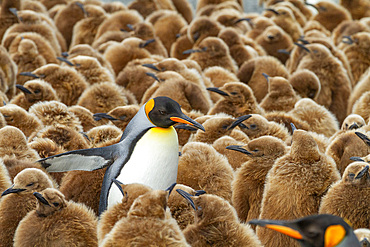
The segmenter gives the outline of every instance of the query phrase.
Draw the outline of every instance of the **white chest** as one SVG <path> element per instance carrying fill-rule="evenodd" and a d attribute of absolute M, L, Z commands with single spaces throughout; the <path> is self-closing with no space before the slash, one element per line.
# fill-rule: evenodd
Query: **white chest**
<path fill-rule="evenodd" d="M 147 185 L 154 189 L 165 189 L 176 182 L 178 165 L 178 141 L 177 134 L 173 127 L 168 128 L 152 128 L 138 141 L 129 160 L 125 165 L 116 179 L 125 184 L 134 183 L 139 183 Z M 108 197 L 108 208 L 122 200 L 122 194 L 115 185 L 112 185 Z"/>

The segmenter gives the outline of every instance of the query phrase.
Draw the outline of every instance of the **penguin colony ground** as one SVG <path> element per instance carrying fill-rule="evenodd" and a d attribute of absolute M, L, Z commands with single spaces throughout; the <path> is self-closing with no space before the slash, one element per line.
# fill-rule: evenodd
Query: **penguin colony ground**
<path fill-rule="evenodd" d="M 185 0 L 134 0 L 126 5 L 120 2 L 105 3 L 98 0 L 2 0 L 0 12 L 0 202 L 0 246 L 274 246 L 369 246 L 370 212 L 370 8 L 369 0 L 340 0 L 338 5 L 324 0 L 313 5 L 309 0 L 259 0 L 264 9 L 262 13 L 246 13 L 241 0 L 199 0 L 195 9 Z"/>

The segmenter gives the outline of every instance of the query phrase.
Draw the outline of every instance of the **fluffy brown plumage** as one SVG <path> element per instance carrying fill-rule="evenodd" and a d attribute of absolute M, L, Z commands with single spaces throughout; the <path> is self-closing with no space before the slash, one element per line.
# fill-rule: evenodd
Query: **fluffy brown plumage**
<path fill-rule="evenodd" d="M 218 23 L 218 22 L 206 16 L 200 16 L 202 17 L 195 18 L 189 25 L 187 32 L 188 39 L 194 44 L 197 45 L 203 40 L 208 37 L 217 37 L 219 32 L 222 28 Z"/>
<path fill-rule="evenodd" d="M 360 103 L 364 98 L 360 101 L 359 99 L 366 96 L 365 95 L 370 89 L 370 69 L 367 69 L 361 77 L 353 89 L 348 102 L 348 107 L 347 112 L 350 113 L 356 109 L 356 110 L 361 112 L 365 114 L 365 118 L 367 116 L 366 112 L 367 108 L 360 105 L 363 105 Z M 353 106 L 358 105 L 355 107 Z"/>
<path fill-rule="evenodd" d="M 235 117 L 239 117 L 245 115 L 254 113 L 257 114 L 263 114 L 264 112 L 257 102 L 254 96 L 253 92 L 249 86 L 243 83 L 239 82 L 229 82 L 218 88 L 208 88 L 208 90 L 221 94 L 223 97 L 218 101 L 214 105 L 209 111 L 208 114 L 213 115 L 222 112 L 231 115 Z"/>
<path fill-rule="evenodd" d="M 292 86 L 295 92 L 302 98 L 310 98 L 314 100 L 316 100 L 320 92 L 321 88 L 321 84 L 319 79 L 316 75 L 316 74 L 309 70 L 305 69 L 301 70 L 298 70 L 291 74 L 289 78 L 289 82 Z"/>
<path fill-rule="evenodd" d="M 4 164 L 3 160 L 0 160 L 0 191 L 4 191 L 11 186 L 11 179 L 9 175 L 8 171 L 5 165 Z"/>
<path fill-rule="evenodd" d="M 179 159 L 177 183 L 180 183 L 191 187 L 196 190 L 204 190 L 208 193 L 214 194 L 222 197 L 229 201 L 231 200 L 231 183 L 233 179 L 233 170 L 226 158 L 217 152 L 211 145 L 198 142 L 188 142 L 182 149 L 182 155 Z"/>
<path fill-rule="evenodd" d="M 126 245 L 128 246 L 136 244 L 142 246 L 156 245 L 161 246 L 189 246 L 186 242 L 185 238 L 175 220 L 171 216 L 167 216 L 166 210 L 168 198 L 168 191 L 155 190 L 145 193 L 137 198 L 132 205 L 126 217 L 117 222 L 111 231 L 103 241 L 102 246 L 119 246 Z"/>
<path fill-rule="evenodd" d="M 334 42 L 334 43 L 337 47 L 342 41 L 345 36 L 349 36 L 359 32 L 368 32 L 370 31 L 368 26 L 362 22 L 361 22 L 357 20 L 348 20 L 342 22 L 333 30 L 332 34 L 332 38 Z"/>
<path fill-rule="evenodd" d="M 368 204 L 370 193 L 370 181 L 369 164 L 365 162 L 354 162 L 348 166 L 344 172 L 342 179 L 333 185 L 322 199 L 319 214 L 331 214 L 339 216 L 349 221 L 354 229 L 361 228 L 368 228 L 370 223 L 370 215 L 369 217 L 370 205 Z"/>
<path fill-rule="evenodd" d="M 239 218 L 242 222 L 246 222 L 252 219 L 256 219 L 259 217 L 265 181 L 266 175 L 273 165 L 275 160 L 287 153 L 287 148 L 284 142 L 277 138 L 270 136 L 265 136 L 254 139 L 244 146 L 239 146 L 234 150 L 241 152 L 241 153 L 250 157 L 236 172 L 232 185 L 232 203 L 236 210 Z M 230 149 L 234 149 L 233 145 Z"/>
<path fill-rule="evenodd" d="M 212 145 L 215 150 L 226 157 L 227 158 L 229 163 L 234 170 L 234 171 L 238 168 L 245 162 L 249 160 L 249 157 L 242 153 L 233 151 L 226 148 L 228 146 L 235 145 L 239 145 L 241 146 L 246 144 L 248 140 L 244 141 L 245 142 L 235 140 L 235 139 L 230 136 L 223 136 L 214 141 Z"/>
<path fill-rule="evenodd" d="M 293 219 L 309 215 L 318 213 L 321 197 L 325 194 L 330 185 L 340 179 L 339 173 L 333 160 L 320 152 L 316 143 L 312 137 L 306 131 L 300 130 L 295 130 L 293 134 L 291 149 L 287 154 L 277 160 L 269 172 L 267 176 L 266 184 L 263 196 L 260 218 L 285 219 Z M 257 226 L 257 235 L 265 246 L 299 246 L 295 240 Z M 285 196 L 288 192 L 289 197 Z"/>
<path fill-rule="evenodd" d="M 356 114 L 351 114 L 347 116 L 343 122 L 341 128 L 341 130 L 350 130 L 357 129 L 362 127 L 367 124 L 366 123 L 365 121 L 360 115 Z"/>
<path fill-rule="evenodd" d="M 15 93 L 16 88 L 15 87 L 17 72 L 17 67 L 16 65 L 11 58 L 9 53 L 7 51 L 3 46 L 0 46 L 0 91 L 1 91 L 6 94 L 6 95 L 9 99 L 13 97 Z"/>
<path fill-rule="evenodd" d="M 265 78 L 262 74 L 262 72 L 272 77 L 279 76 L 286 78 L 288 78 L 289 74 L 287 70 L 283 64 L 276 58 L 271 56 L 260 56 L 245 63 L 241 66 L 237 74 L 240 81 L 246 83 L 252 89 L 255 97 L 256 97 L 258 103 L 264 98 L 268 91 L 268 84 Z"/>
<path fill-rule="evenodd" d="M 194 214 L 195 222 L 192 224 L 187 226 L 183 231 L 186 241 L 194 247 L 207 246 L 215 246 L 219 247 L 228 246 L 254 246 L 258 247 L 262 245 L 249 225 L 241 224 L 238 219 L 234 208 L 224 199 L 215 195 L 203 194 L 205 195 L 196 196 L 192 197 L 188 196 L 187 200 L 191 201 L 194 206 Z"/>
<path fill-rule="evenodd" d="M 0 21 L 0 39 L 2 40 L 4 34 L 7 29 L 14 24 L 19 22 L 18 18 L 8 9 L 10 8 L 14 8 L 19 10 L 21 7 L 21 1 L 19 0 L 5 0 L 1 2 Z"/>
<path fill-rule="evenodd" d="M 0 112 L 4 117 L 5 120 L 7 124 L 18 128 L 23 132 L 26 137 L 30 137 L 32 133 L 39 131 L 43 126 L 43 124 L 32 112 L 28 112 L 24 109 L 16 105 L 11 104 L 7 104 L 7 105 L 0 107 Z"/>
<path fill-rule="evenodd" d="M 251 21 L 253 29 L 246 33 L 246 35 L 248 38 L 255 39 L 264 32 L 264 30 L 270 26 L 271 26 L 275 25 L 273 21 L 271 19 L 264 16 L 258 16 Z"/>
<path fill-rule="evenodd" d="M 138 11 L 141 15 L 145 18 L 152 13 L 158 10 L 162 9 L 175 10 L 174 6 L 170 0 L 151 0 L 147 1 L 143 0 L 135 0 L 131 2 L 126 6 L 130 9 Z"/>
<path fill-rule="evenodd" d="M 74 114 L 80 121 L 84 131 L 88 131 L 92 128 L 99 126 L 100 124 L 104 124 L 106 122 L 98 122 L 94 120 L 94 117 L 92 112 L 86 108 L 81 106 L 76 105 L 68 108 L 68 111 L 74 113 Z"/>
<path fill-rule="evenodd" d="M 112 123 L 123 131 L 132 118 L 135 116 L 139 109 L 139 105 L 129 105 L 125 106 L 119 106 L 113 109 L 107 113 L 99 114 L 99 113 L 94 115 L 95 121 L 99 122 L 103 118 L 108 118 L 111 122 Z"/>
<path fill-rule="evenodd" d="M 341 0 L 340 3 L 340 5 L 347 9 L 350 13 L 353 19 L 360 19 L 364 17 L 369 17 L 370 15 L 370 4 L 369 2 L 365 0 Z"/>
<path fill-rule="evenodd" d="M 30 80 L 26 82 L 23 86 L 18 84 L 17 87 L 21 92 L 12 99 L 9 103 L 17 105 L 27 110 L 34 104 L 41 101 L 50 101 L 54 100 L 59 101 L 58 96 L 57 98 L 56 92 L 51 86 L 50 84 L 42 80 L 38 79 L 33 79 L 35 80 Z"/>
<path fill-rule="evenodd" d="M 54 246 L 59 245 L 68 246 L 72 245 L 79 246 L 97 246 L 97 240 L 96 230 L 97 226 L 97 219 L 90 209 L 83 205 L 71 201 L 67 201 L 62 193 L 53 188 L 49 188 L 33 194 L 37 199 L 36 209 L 27 214 L 18 225 L 14 239 L 14 246 Z"/>
<path fill-rule="evenodd" d="M 36 201 L 32 193 L 34 192 L 53 187 L 52 182 L 44 172 L 38 169 L 32 168 L 22 170 L 14 179 L 14 184 L 6 193 L 10 192 L 10 194 L 4 194 L 3 192 L 0 202 L 0 225 L 2 230 L 0 233 L 0 238 L 3 246 L 13 246 L 13 238 L 17 227 L 22 218 L 30 211 L 34 209 L 36 205 Z"/>
<path fill-rule="evenodd" d="M 109 125 L 104 125 L 96 127 L 95 127 L 91 129 L 86 133 L 92 147 L 97 147 L 106 146 L 111 143 L 118 143 L 122 135 L 122 130 L 119 128 L 115 126 Z"/>

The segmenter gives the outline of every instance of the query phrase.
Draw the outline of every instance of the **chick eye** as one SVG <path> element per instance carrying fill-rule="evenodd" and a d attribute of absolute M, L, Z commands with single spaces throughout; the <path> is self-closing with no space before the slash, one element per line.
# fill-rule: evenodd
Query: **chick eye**
<path fill-rule="evenodd" d="M 354 178 L 355 176 L 355 174 L 353 173 L 349 173 L 348 175 L 350 178 Z"/>
<path fill-rule="evenodd" d="M 260 150 L 256 149 L 254 150 L 252 151 L 254 152 L 258 152 Z"/>
<path fill-rule="evenodd" d="M 40 90 L 37 89 L 33 92 L 36 93 L 40 93 Z"/>
<path fill-rule="evenodd" d="M 56 207 L 60 206 L 59 205 L 59 203 L 56 202 L 52 204 L 55 206 Z"/>
<path fill-rule="evenodd" d="M 257 127 L 257 125 L 255 124 L 251 124 L 250 127 L 252 129 L 256 129 Z"/>
<path fill-rule="evenodd" d="M 237 95 L 237 92 L 232 92 L 229 94 L 236 95 Z"/>
<path fill-rule="evenodd" d="M 29 187 L 35 184 L 33 182 L 28 184 L 25 186 Z"/>

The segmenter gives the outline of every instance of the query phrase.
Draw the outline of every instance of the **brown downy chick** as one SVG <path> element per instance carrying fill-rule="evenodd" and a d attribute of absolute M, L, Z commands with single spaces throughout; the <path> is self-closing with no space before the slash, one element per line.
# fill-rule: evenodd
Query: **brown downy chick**
<path fill-rule="evenodd" d="M 122 135 L 122 130 L 117 127 L 113 125 L 104 125 L 93 128 L 86 133 L 92 147 L 96 147 L 107 146 L 107 144 L 116 143 L 118 143 Z"/>
<path fill-rule="evenodd" d="M 233 170 L 225 157 L 217 152 L 211 145 L 199 142 L 188 142 L 182 149 L 182 154 L 179 159 L 177 183 L 183 184 L 191 187 L 196 190 L 204 190 L 208 193 L 217 195 L 229 201 L 231 200 L 231 183 L 233 179 Z"/>
<path fill-rule="evenodd" d="M 188 26 L 184 26 L 179 32 L 176 39 L 171 46 L 169 57 L 176 58 L 180 60 L 182 60 L 188 58 L 189 54 L 183 54 L 183 52 L 187 50 L 192 49 L 193 45 L 193 42 L 188 38 L 187 34 Z"/>
<path fill-rule="evenodd" d="M 94 120 L 94 117 L 92 112 L 86 108 L 81 106 L 76 105 L 68 108 L 68 111 L 74 113 L 74 114 L 80 121 L 84 132 L 85 131 L 86 132 L 93 128 L 106 123 L 105 122 L 105 121 L 98 122 Z"/>
<path fill-rule="evenodd" d="M 212 116 L 208 115 L 201 117 L 197 118 L 197 122 L 199 120 L 207 131 L 207 135 L 199 131 L 195 131 L 197 132 L 189 138 L 189 142 L 202 142 L 210 144 L 213 144 L 214 141 L 223 136 L 228 135 L 232 136 L 233 138 L 239 141 L 247 141 L 250 139 L 245 135 L 239 135 L 240 138 L 237 138 L 233 137 L 233 132 L 237 126 L 240 126 L 240 123 L 248 117 L 242 116 L 236 119 L 231 116 L 227 115 L 223 113 L 217 114 Z"/>
<path fill-rule="evenodd" d="M 51 180 L 52 178 L 40 164 L 36 163 L 35 164 L 35 160 L 21 159 L 19 159 L 15 157 L 7 157 L 3 159 L 2 159 L 6 168 L 7 168 L 11 181 L 14 181 L 14 179 L 17 175 L 19 173 L 24 170 L 28 168 L 34 168 L 39 169 L 46 173 Z M 53 185 L 57 186 L 57 184 L 52 181 Z"/>
<path fill-rule="evenodd" d="M 302 28 L 303 27 L 304 27 L 307 21 L 307 19 L 305 16 L 298 7 L 294 5 L 295 4 L 290 1 L 280 1 L 272 6 L 270 6 L 274 8 L 278 6 L 282 6 L 290 9 L 292 12 L 295 18 Z M 295 2 L 300 2 L 302 3 L 304 1 L 297 1 Z"/>
<path fill-rule="evenodd" d="M 248 118 L 241 123 L 240 128 L 251 140 L 257 138 L 261 136 L 265 136 L 267 135 L 276 137 L 284 141 L 285 142 L 289 140 L 290 139 L 290 135 L 288 130 L 284 125 L 271 121 L 269 121 L 264 117 L 258 114 L 250 114 Z"/>
<path fill-rule="evenodd" d="M 370 179 L 369 164 L 365 162 L 354 162 L 348 166 L 344 172 L 342 179 L 330 187 L 326 195 L 322 199 L 319 214 L 331 214 L 339 216 L 349 221 L 354 229 L 361 228 L 368 228 L 370 223 L 370 217 L 368 213 L 370 210 L 370 205 L 367 203 L 370 199 Z"/>
<path fill-rule="evenodd" d="M 365 119 L 369 119 L 370 115 L 370 112 L 368 106 L 367 107 L 369 100 L 370 102 L 370 92 L 364 92 L 360 98 L 356 101 L 352 108 L 352 112 L 351 110 L 350 112 L 357 114 L 361 116 Z"/>
<path fill-rule="evenodd" d="M 132 93 L 124 88 L 114 83 L 106 82 L 102 82 L 104 83 L 95 84 L 91 86 L 82 94 L 77 103 L 79 105 L 89 109 L 92 113 L 107 112 L 113 109 L 118 106 L 133 104 L 137 104 L 136 100 Z"/>
<path fill-rule="evenodd" d="M 0 91 L 1 91 L 6 94 L 7 98 L 10 99 L 15 95 L 16 90 L 15 86 L 17 74 L 17 65 L 13 61 L 10 56 L 10 55 L 6 49 L 2 46 L 0 46 Z"/>
<path fill-rule="evenodd" d="M 46 138 L 51 140 L 55 142 L 59 146 L 63 148 L 64 150 L 69 151 L 80 149 L 85 149 L 90 148 L 90 144 L 83 135 L 73 128 L 65 125 L 55 124 L 57 125 L 52 125 L 46 126 L 37 133 L 32 139 L 37 138 Z"/>
<path fill-rule="evenodd" d="M 179 34 L 183 28 L 187 26 L 186 20 L 178 13 L 174 11 L 166 10 L 160 10 L 153 13 L 145 19 L 152 23 L 155 31 L 155 35 L 161 40 L 167 51 L 167 54 L 170 54 L 172 44 L 177 40 L 177 34 Z"/>
<path fill-rule="evenodd" d="M 21 160 L 25 160 L 36 161 L 40 158 L 36 151 L 29 147 L 27 143 L 26 137 L 21 130 L 15 127 L 11 126 L 6 126 L 0 129 L 0 156 L 3 158 L 7 157 L 8 158 L 15 158 Z"/>
<path fill-rule="evenodd" d="M 370 246 L 370 241 L 369 243 L 370 235 L 370 229 L 364 228 L 360 228 L 355 230 L 354 231 L 354 232 L 359 241 L 360 241 L 361 247 L 366 247 Z"/>
<path fill-rule="evenodd" d="M 172 0 L 172 3 L 175 7 L 178 13 L 180 13 L 187 22 L 188 23 L 190 23 L 193 19 L 193 10 L 192 6 L 189 1 L 183 0 Z"/>
<path fill-rule="evenodd" d="M 356 114 L 351 114 L 347 116 L 343 122 L 341 128 L 341 130 L 352 130 L 357 129 L 362 127 L 367 124 L 366 123 L 365 121 L 360 115 Z"/>
<path fill-rule="evenodd" d="M 239 117 L 245 115 L 254 113 L 257 114 L 264 114 L 264 112 L 257 102 L 254 96 L 253 92 L 249 86 L 243 83 L 239 82 L 230 82 L 225 84 L 219 88 L 212 87 L 207 89 L 212 92 L 216 92 L 224 97 L 215 103 L 213 107 L 209 110 L 208 114 L 212 115 L 223 112 L 230 115 L 234 117 Z"/>
<path fill-rule="evenodd" d="M 250 38 L 255 40 L 259 36 L 270 26 L 271 26 L 275 25 L 273 21 L 271 19 L 264 16 L 258 16 L 251 21 L 252 23 L 252 27 L 253 29 L 246 33 L 246 37 Z"/>
<path fill-rule="evenodd" d="M 171 193 L 171 194 L 168 200 L 168 206 L 170 209 L 172 217 L 176 220 L 181 230 L 184 230 L 187 226 L 187 225 L 195 223 L 194 222 L 194 214 L 193 209 L 187 201 L 178 193 Z M 174 188 L 172 189 L 177 191 L 178 189 L 184 191 L 193 196 L 197 196 L 206 193 L 205 191 L 201 190 L 197 190 L 197 191 L 188 186 L 180 184 L 176 184 Z"/>
<path fill-rule="evenodd" d="M 6 166 L 4 164 L 3 160 L 0 160 L 0 191 L 4 191 L 11 186 L 11 179 Z"/>
<path fill-rule="evenodd" d="M 103 8 L 106 12 L 111 14 L 122 10 L 127 10 L 127 7 L 123 4 L 125 3 L 119 2 L 106 2 L 102 3 L 102 5 Z"/>
<path fill-rule="evenodd" d="M 42 80 L 38 79 L 33 79 L 35 80 L 30 80 L 26 82 L 23 86 L 21 85 L 15 85 L 21 92 L 13 98 L 10 102 L 11 103 L 19 106 L 26 110 L 27 110 L 34 104 L 38 102 L 45 101 L 59 101 L 58 96 L 57 98 L 56 92 L 51 86 L 50 84 Z"/>
<path fill-rule="evenodd" d="M 68 111 L 68 107 L 64 104 L 57 101 L 49 101 L 45 102 L 40 102 L 35 104 L 29 109 L 29 113 L 36 115 L 42 122 L 44 126 L 53 125 L 58 125 L 58 124 L 67 126 L 72 128 L 78 131 L 82 131 L 82 127 L 80 121 L 72 112 Z"/>
<path fill-rule="evenodd" d="M 350 13 L 353 19 L 355 20 L 370 16 L 370 4 L 368 1 L 360 0 L 341 0 L 340 3 L 340 5 L 347 9 Z"/>
<path fill-rule="evenodd" d="M 233 59 L 234 59 L 238 66 L 239 67 L 246 61 L 247 61 L 255 57 L 255 55 L 248 50 L 243 42 L 243 41 L 239 35 L 234 29 L 229 27 L 230 28 L 225 28 L 220 31 L 218 35 L 219 38 L 221 39 L 228 45 L 230 54 Z"/>
<path fill-rule="evenodd" d="M 232 9 L 233 8 L 225 8 L 223 9 L 215 10 L 211 15 L 210 17 L 215 20 L 224 27 L 229 27 L 233 29 L 237 32 L 241 34 L 245 34 L 248 31 L 252 29 L 250 23 L 249 25 L 250 19 L 251 18 L 244 18 L 244 17 L 241 11 Z"/>
<path fill-rule="evenodd" d="M 332 38 L 334 42 L 334 43 L 337 47 L 342 41 L 345 36 L 350 36 L 356 33 L 363 32 L 369 32 L 370 30 L 368 26 L 361 22 L 356 20 L 348 20 L 342 22 L 333 30 L 332 34 Z"/>
<path fill-rule="evenodd" d="M 152 189 L 146 185 L 134 183 L 135 184 L 120 184 L 118 180 L 114 180 L 114 183 L 120 188 L 123 195 L 122 202 L 114 205 L 110 208 L 102 213 L 99 218 L 97 233 L 98 231 L 98 240 L 101 245 L 103 240 L 112 229 L 117 222 L 121 219 L 126 217 L 130 209 L 136 198 L 148 192 L 152 191 Z M 111 185 L 114 186 L 116 185 Z"/>
<path fill-rule="evenodd" d="M 19 19 L 18 18 L 10 9 L 11 8 L 15 8 L 13 9 L 20 10 L 21 8 L 21 1 L 19 0 L 3 0 L 2 2 L 1 0 L 0 17 L 0 40 L 2 40 L 4 34 L 8 28 L 14 24 L 19 23 Z"/>
<path fill-rule="evenodd" d="M 11 59 L 16 63 L 18 68 L 17 83 L 22 85 L 29 79 L 25 77 L 18 74 L 22 72 L 32 71 L 46 64 L 46 61 L 44 57 L 39 52 L 37 46 L 33 40 L 29 39 L 23 39 L 19 44 L 17 53 L 12 53 L 11 55 Z"/>
<path fill-rule="evenodd" d="M 324 107 L 318 104 L 314 101 L 307 98 L 305 98 L 300 100 L 295 104 L 294 109 L 290 112 L 293 116 L 302 120 L 308 123 L 311 128 L 308 130 L 315 132 L 319 134 L 323 134 L 327 137 L 331 137 L 334 134 L 339 130 L 339 125 L 337 120 L 335 116 L 329 111 Z"/>
<path fill-rule="evenodd" d="M 271 18 L 274 22 L 275 24 L 279 26 L 291 37 L 294 42 L 297 42 L 299 38 L 303 35 L 303 31 L 300 25 L 297 21 L 291 9 L 283 6 L 274 6 L 274 8 L 265 9 L 274 13 L 274 14 L 272 18 Z"/>
<path fill-rule="evenodd" d="M 370 91 L 370 68 L 364 72 L 364 73 L 359 80 L 356 85 L 353 89 L 349 99 L 347 112 L 350 113 L 355 110 L 354 105 L 357 105 L 356 108 L 361 111 L 366 115 L 366 112 L 367 108 L 359 107 L 358 106 L 362 105 L 359 100 L 361 98 L 369 91 Z"/>
<path fill-rule="evenodd" d="M 285 220 L 298 218 L 309 215 L 318 213 L 321 198 L 332 184 L 341 178 L 334 162 L 331 158 L 320 152 L 315 140 L 306 131 L 300 130 L 294 130 L 290 152 L 277 160 L 269 172 L 266 178 L 266 185 L 264 191 L 262 202 L 260 218 L 282 219 Z M 298 246 L 295 240 L 257 226 L 256 232 L 261 241 L 266 247 L 271 246 Z"/>
<path fill-rule="evenodd" d="M 265 96 L 268 92 L 268 84 L 265 78 L 262 73 L 264 73 L 272 77 L 279 76 L 288 79 L 289 74 L 286 68 L 277 58 L 270 56 L 260 56 L 245 63 L 241 66 L 237 74 L 240 81 L 248 85 L 253 91 L 254 95 L 256 98 L 257 102 L 260 102 Z"/>
<path fill-rule="evenodd" d="M 320 92 L 321 88 L 321 84 L 319 79 L 316 75 L 316 74 L 309 70 L 305 69 L 301 70 L 298 70 L 291 74 L 289 78 L 289 82 L 292 86 L 295 92 L 302 98 L 309 98 L 313 100 L 316 100 Z"/>
<path fill-rule="evenodd" d="M 268 121 L 272 121 L 280 124 L 284 126 L 288 129 L 290 134 L 292 134 L 291 123 L 293 123 L 296 127 L 297 128 L 302 129 L 308 131 L 310 127 L 308 123 L 302 120 L 295 117 L 289 112 L 288 113 L 282 112 L 268 112 L 270 113 L 266 113 L 264 116 Z"/>
<path fill-rule="evenodd" d="M 198 12 L 204 7 L 208 5 L 213 5 L 211 4 L 218 5 L 219 5 L 223 3 L 228 2 L 228 0 L 199 0 L 201 1 L 197 1 L 196 10 L 196 12 Z M 236 1 L 240 8 L 242 3 L 242 2 L 238 0 L 239 1 Z"/>
<path fill-rule="evenodd" d="M 200 65 L 203 70 L 209 67 L 215 66 L 219 66 L 224 68 L 228 70 L 233 73 L 236 73 L 238 69 L 237 66 L 231 56 L 228 47 L 223 40 L 215 37 L 208 37 L 203 40 L 199 44 L 195 49 L 188 50 L 192 53 L 188 58 L 195 61 Z"/>
<path fill-rule="evenodd" d="M 32 193 L 37 200 L 37 204 L 35 209 L 27 214 L 18 225 L 14 238 L 14 246 L 54 246 L 61 245 L 65 246 L 76 245 L 97 246 L 97 236 L 96 232 L 97 224 L 97 220 L 93 212 L 84 205 L 76 203 L 72 201 L 67 201 L 62 193 L 53 188 L 49 188 L 42 191 Z M 48 229 L 44 230 L 46 226 Z"/>
<path fill-rule="evenodd" d="M 222 28 L 218 23 L 218 22 L 211 19 L 210 17 L 203 16 L 201 17 L 195 18 L 189 25 L 187 32 L 188 39 L 195 45 L 199 45 L 201 41 L 208 37 L 217 37 Z"/>
<path fill-rule="evenodd" d="M 159 80 L 152 84 L 151 88 L 148 88 L 146 92 L 143 96 L 141 103 L 143 104 L 151 98 L 162 96 L 166 96 L 170 97 L 179 103 L 185 111 L 197 110 L 205 114 L 209 111 L 210 106 L 210 102 L 202 91 L 201 87 L 194 83 L 184 78 L 178 73 L 171 71 L 166 71 L 156 74 L 156 76 Z"/>
<path fill-rule="evenodd" d="M 234 171 L 238 168 L 245 162 L 249 160 L 249 157 L 242 153 L 238 152 L 237 153 L 232 150 L 227 149 L 226 147 L 234 145 L 242 146 L 245 145 L 247 141 L 244 142 L 235 140 L 235 139 L 230 136 L 223 136 L 214 141 L 212 145 L 215 150 L 226 157 L 227 158 L 229 163 L 233 169 Z"/>
<path fill-rule="evenodd" d="M 316 9 L 319 12 L 311 18 L 313 19 L 311 20 L 315 20 L 321 23 L 327 30 L 332 31 L 336 27 L 343 21 L 352 19 L 351 14 L 343 7 L 338 4 L 332 2 L 326 1 L 321 1 L 313 5 Z"/>
<path fill-rule="evenodd" d="M 329 37 L 331 36 L 331 32 L 324 27 L 321 23 L 315 20 L 309 20 L 303 28 L 304 34 L 306 36 L 314 36 L 325 37 Z"/>
<path fill-rule="evenodd" d="M 132 205 L 126 217 L 117 222 L 111 231 L 106 237 L 100 246 L 106 247 L 109 246 L 130 246 L 134 245 L 145 246 L 155 245 L 160 246 L 177 246 L 185 247 L 189 246 L 186 242 L 185 238 L 176 222 L 177 221 L 167 214 L 168 191 L 157 190 L 153 190 L 142 195 L 137 198 Z"/>
<path fill-rule="evenodd" d="M 370 66 L 370 32 L 360 32 L 350 36 L 346 36 L 345 43 L 342 48 L 343 51 L 348 59 L 349 63 L 350 64 L 354 82 L 357 83 L 361 77 Z"/>
<path fill-rule="evenodd" d="M 87 88 L 88 84 L 85 80 L 82 75 L 78 73 L 75 69 L 69 67 L 61 66 L 54 64 L 48 64 L 35 70 L 31 73 L 24 74 L 36 78 L 40 78 L 49 83 L 53 87 L 62 103 L 63 103 L 69 106 L 76 104 L 78 99 L 85 89 Z"/>
<path fill-rule="evenodd" d="M 53 183 L 43 171 L 35 168 L 31 168 L 21 171 L 14 179 L 14 184 L 2 193 L 0 204 L 0 224 L 2 231 L 0 231 L 0 238 L 3 246 L 13 246 L 13 238 L 17 227 L 19 223 L 25 215 L 36 207 L 36 201 L 32 193 L 38 191 L 53 187 Z"/>
<path fill-rule="evenodd" d="M 183 231 L 186 241 L 194 247 L 213 246 L 217 247 L 236 246 L 260 247 L 262 245 L 249 225 L 240 223 L 234 208 L 230 204 L 230 203 L 222 198 L 215 195 L 205 194 L 198 196 L 193 196 L 185 192 L 186 191 L 177 190 L 190 204 L 194 210 L 194 223 L 187 226 Z"/>
<path fill-rule="evenodd" d="M 172 1 L 167 0 L 161 1 L 151 0 L 147 1 L 143 0 L 135 0 L 128 4 L 128 9 L 135 10 L 144 18 L 145 18 L 152 13 L 158 10 L 162 9 L 175 10 L 175 8 L 172 4 Z"/>
<path fill-rule="evenodd" d="M 115 82 L 114 77 L 110 71 L 106 68 L 102 66 L 96 58 L 88 56 L 82 55 L 80 55 L 70 59 L 68 60 L 75 65 L 75 69 L 84 76 L 86 82 L 92 85 L 97 83 L 108 82 L 114 83 Z"/>
<path fill-rule="evenodd" d="M 267 112 L 276 111 L 280 111 L 287 112 L 293 109 L 295 104 L 299 99 L 288 80 L 282 77 L 271 77 L 267 76 L 266 80 L 268 81 L 269 86 L 269 90 L 268 94 L 264 97 L 260 103 L 260 107 L 261 107 Z"/>
<path fill-rule="evenodd" d="M 113 124 L 119 128 L 123 131 L 124 131 L 127 125 L 136 114 L 139 110 L 139 106 L 137 105 L 129 105 L 125 106 L 119 106 L 113 109 L 107 113 L 98 113 L 94 114 L 94 120 L 97 122 L 101 121 L 102 119 L 106 119 L 110 120 L 112 124 Z"/>
<path fill-rule="evenodd" d="M 129 62 L 135 59 L 145 58 L 149 58 L 151 55 L 149 51 L 145 49 L 144 44 L 145 46 L 145 41 L 134 37 L 124 39 L 121 43 L 115 44 L 108 47 L 104 54 L 105 59 L 110 63 L 116 75 L 118 75 L 120 71 L 122 71 Z"/>
<path fill-rule="evenodd" d="M 7 104 L 7 105 L 0 107 L 0 112 L 3 116 L 5 120 L 7 125 L 13 126 L 19 128 L 24 134 L 27 138 L 31 136 L 32 134 L 33 133 L 39 131 L 43 126 L 43 124 L 36 116 L 30 112 L 28 112 L 24 109 L 16 105 L 11 104 Z"/>
<path fill-rule="evenodd" d="M 56 26 L 63 36 L 66 42 L 68 48 L 70 46 L 72 39 L 73 32 L 73 28 L 76 23 L 82 19 L 86 17 L 86 15 L 85 11 L 81 2 L 75 1 L 70 1 L 67 5 L 60 10 L 55 16 L 54 19 Z"/>
<path fill-rule="evenodd" d="M 292 48 L 293 46 L 293 42 L 291 37 L 282 29 L 278 26 L 277 25 L 274 25 L 267 27 L 261 35 L 260 34 L 256 41 L 260 46 L 262 46 L 268 55 L 278 58 L 284 65 L 285 63 L 289 57 L 289 52 Z"/>
<path fill-rule="evenodd" d="M 236 145 L 227 147 L 227 149 L 236 151 L 250 157 L 249 160 L 242 164 L 240 168 L 235 173 L 235 177 L 232 184 L 232 203 L 236 210 L 239 218 L 243 222 L 247 222 L 252 219 L 256 219 L 259 217 L 266 176 L 273 165 L 276 159 L 286 154 L 288 149 L 285 143 L 280 139 L 270 136 L 262 136 L 251 141 L 247 144 L 242 146 Z M 255 227 L 252 227 L 255 231 Z"/>
<path fill-rule="evenodd" d="M 306 48 L 304 57 L 300 61 L 297 70 L 302 69 L 306 69 L 310 70 L 316 74 L 320 80 L 321 86 L 321 90 L 317 99 L 317 103 L 324 106 L 334 114 L 341 124 L 347 114 L 343 109 L 347 109 L 348 99 L 351 92 L 351 83 L 349 78 L 339 59 L 333 56 L 329 49 L 325 46 L 320 44 L 308 44 L 299 49 L 304 49 Z"/>

